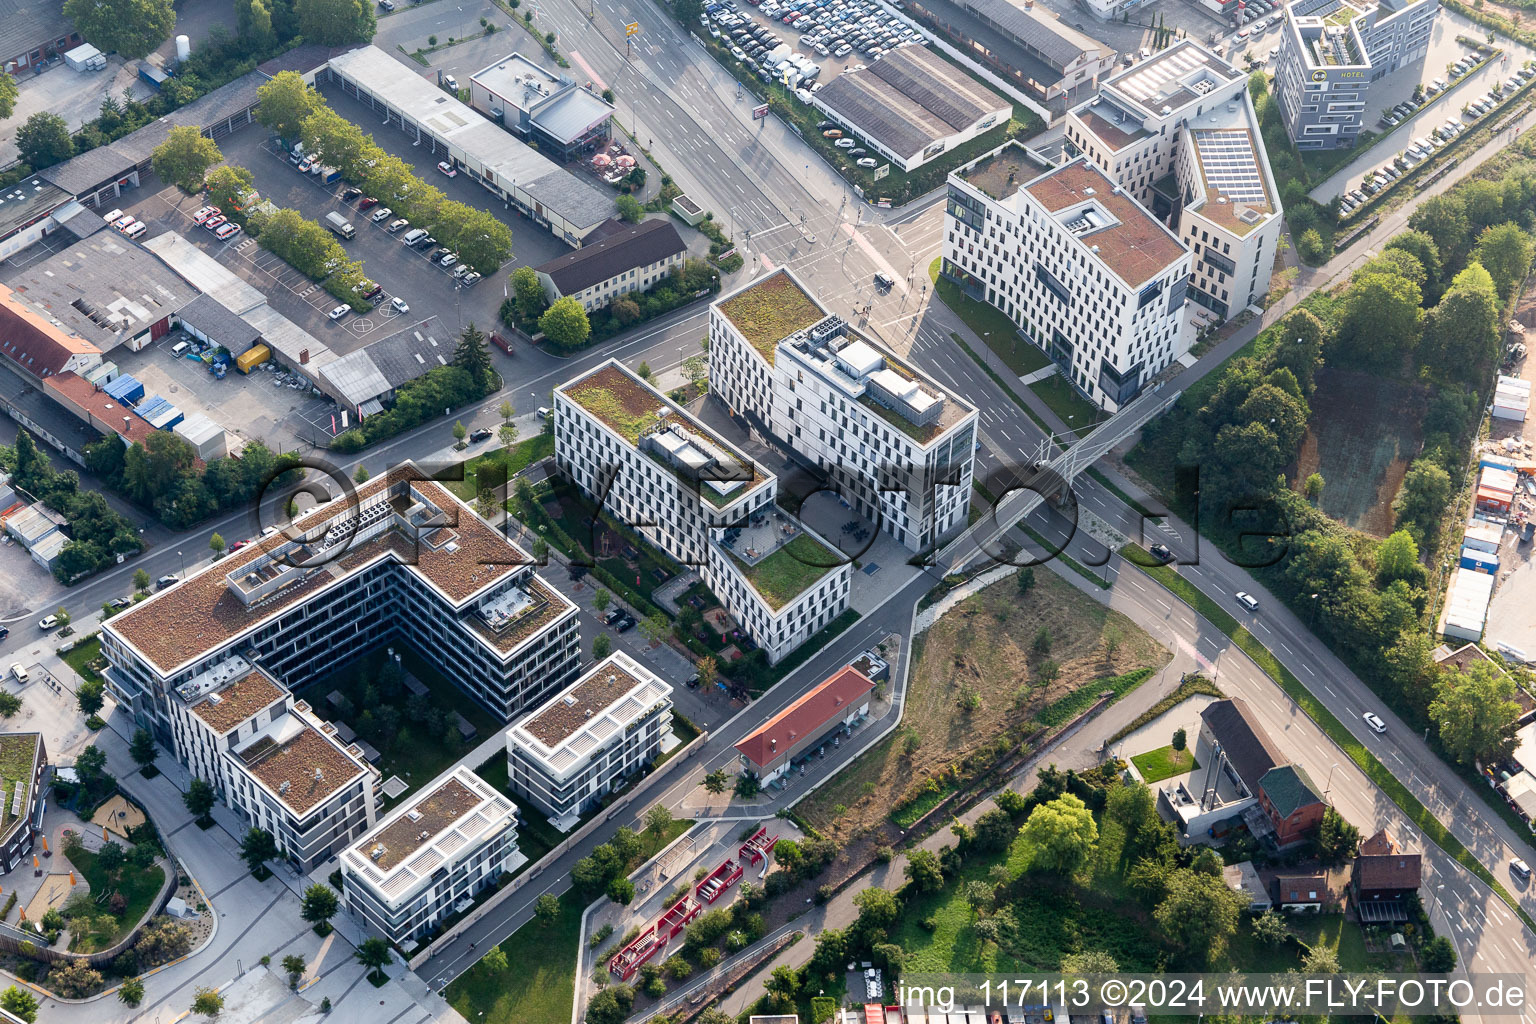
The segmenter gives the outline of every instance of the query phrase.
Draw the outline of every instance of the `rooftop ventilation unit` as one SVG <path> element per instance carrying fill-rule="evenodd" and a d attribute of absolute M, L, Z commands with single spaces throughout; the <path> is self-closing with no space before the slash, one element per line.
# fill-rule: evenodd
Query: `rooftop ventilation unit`
<path fill-rule="evenodd" d="M 1161 114 L 1165 116 L 1169 115 L 1173 112 L 1173 108 L 1168 105 L 1164 105 L 1161 110 Z"/>
<path fill-rule="evenodd" d="M 376 861 L 382 857 L 386 851 L 384 844 L 378 844 L 370 850 L 370 858 Z"/>
<path fill-rule="evenodd" d="M 567 694 L 562 700 L 563 704 L 568 707 L 573 707 L 576 703 L 575 696 Z"/>
<path fill-rule="evenodd" d="M 406 813 L 407 818 L 413 823 L 421 820 L 422 815 L 417 809 L 411 809 Z"/>
<path fill-rule="evenodd" d="M 222 703 L 223 699 L 220 694 L 215 693 L 209 695 L 208 701 L 210 705 L 216 706 Z"/>
<path fill-rule="evenodd" d="M 278 791 L 281 796 L 287 794 L 291 788 L 290 781 L 284 780 L 279 784 Z"/>

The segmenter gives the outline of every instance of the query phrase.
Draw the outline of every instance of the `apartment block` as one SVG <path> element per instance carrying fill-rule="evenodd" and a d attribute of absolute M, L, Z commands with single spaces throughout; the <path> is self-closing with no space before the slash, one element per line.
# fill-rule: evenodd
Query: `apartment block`
<path fill-rule="evenodd" d="M 662 753 L 666 742 L 676 742 L 671 732 L 672 687 L 624 653 L 618 651 L 597 664 L 572 685 L 513 726 L 506 733 L 510 785 L 549 815 L 550 821 L 563 830 L 574 826 L 580 815 Z"/>
<path fill-rule="evenodd" d="M 838 551 L 774 503 L 778 484 L 773 475 L 618 362 L 611 360 L 554 390 L 556 465 L 582 492 L 672 558 L 695 569 L 731 615 L 774 664 L 847 608 L 851 566 Z"/>
<path fill-rule="evenodd" d="M 577 608 L 537 576 L 531 559 L 448 491 L 407 463 L 300 517 L 282 531 L 261 537 L 106 622 L 101 633 L 112 694 L 185 765 L 211 781 L 222 780 L 227 802 L 251 816 L 267 805 L 254 782 L 220 774 L 220 759 L 254 750 L 251 737 L 265 728 L 272 745 L 317 751 L 318 727 L 288 693 L 385 644 L 408 645 L 503 722 L 575 678 L 580 664 Z M 254 667 L 283 695 L 251 682 L 249 690 L 272 698 L 235 727 L 214 714 L 221 728 L 183 706 L 213 681 L 248 677 Z"/>
<path fill-rule="evenodd" d="M 448 915 L 469 906 L 477 895 L 496 885 L 503 872 L 511 872 L 526 860 L 517 850 L 517 811 L 511 800 L 465 767 L 460 765 L 423 788 L 340 854 L 344 904 L 369 932 L 404 947 L 426 936 Z"/>
<path fill-rule="evenodd" d="M 46 803 L 43 777 L 48 765 L 48 757 L 42 734 L 38 732 L 0 733 L 0 782 L 4 787 L 4 804 L 0 806 L 0 871 L 7 873 L 22 867 L 33 851 L 37 836 L 42 834 L 42 818 Z"/>
<path fill-rule="evenodd" d="M 1373 83 L 1399 69 L 1425 60 L 1440 7 L 1438 0 L 1299 0 L 1286 6 L 1275 67 L 1274 90 L 1289 136 L 1300 150 L 1354 147 L 1363 126 L 1367 95 Z"/>
<path fill-rule="evenodd" d="M 1026 338 L 1046 353 L 1081 394 L 1111 413 L 1132 400 L 1156 374 L 1188 351 L 1192 339 L 1185 308 L 1192 265 L 1191 253 L 1179 237 L 1085 155 L 1044 171 L 1019 144 L 1011 142 L 949 175 L 941 272 L 971 296 L 1003 311 Z"/>
<path fill-rule="evenodd" d="M 710 314 L 711 386 L 734 413 L 744 415 L 823 471 L 856 510 L 906 547 L 917 552 L 949 538 L 966 526 L 973 475 L 977 410 L 833 314 L 829 314 L 789 270 L 781 270 L 712 304 Z"/>
<path fill-rule="evenodd" d="M 1247 74 L 1187 38 L 1107 80 L 1093 99 L 1069 111 L 1063 126 L 1069 153 L 1084 156 L 1177 234 L 1193 256 L 1189 297 L 1224 321 L 1260 299 L 1268 290 L 1283 223 L 1282 208 L 1247 85 Z"/>

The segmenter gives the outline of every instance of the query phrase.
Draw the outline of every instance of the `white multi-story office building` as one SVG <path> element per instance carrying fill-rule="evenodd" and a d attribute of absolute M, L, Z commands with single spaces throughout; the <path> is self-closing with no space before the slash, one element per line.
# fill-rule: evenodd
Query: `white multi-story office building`
<path fill-rule="evenodd" d="M 788 270 L 781 270 L 712 304 L 710 316 L 711 387 L 733 412 L 747 416 L 828 475 L 855 509 L 911 550 L 921 550 L 950 537 L 966 526 L 974 465 L 976 410 L 868 337 L 859 336 L 843 319 L 829 314 Z"/>
<path fill-rule="evenodd" d="M 1247 86 L 1247 75 L 1191 40 L 1183 40 L 1107 80 L 1096 97 L 1068 112 L 1064 127 L 1069 153 L 1087 158 L 1178 234 L 1193 256 L 1190 297 L 1225 321 L 1267 293 L 1283 223 L 1281 204 Z"/>
<path fill-rule="evenodd" d="M 1367 95 L 1373 83 L 1396 70 L 1425 60 L 1440 7 L 1438 0 L 1297 0 L 1285 8 L 1274 81 L 1275 93 L 1289 136 L 1300 150 L 1354 147 L 1363 126 Z"/>
<path fill-rule="evenodd" d="M 219 671 L 232 680 L 249 664 L 287 687 L 300 687 L 387 643 L 408 645 L 504 722 L 576 678 L 580 663 L 577 609 L 535 573 L 531 559 L 438 483 L 423 479 L 414 465 L 407 463 L 302 516 L 280 533 L 264 536 L 106 622 L 101 630 L 107 681 L 118 701 L 193 771 L 217 782 L 219 757 L 252 749 L 249 738 L 203 728 L 179 691 L 195 692 Z M 263 714 L 273 721 L 303 718 L 303 701 L 293 705 L 285 692 L 240 728 L 259 732 Z M 226 800 L 237 809 L 256 808 L 258 788 L 225 785 Z M 297 741 L 284 727 L 265 736 L 274 744 L 319 749 L 307 730 Z"/>
<path fill-rule="evenodd" d="M 775 504 L 776 477 L 618 362 L 610 361 L 559 386 L 554 393 L 556 461 L 561 471 L 608 512 L 676 560 L 697 570 L 702 579 L 773 664 L 847 609 L 851 568 L 844 556 Z"/>
<path fill-rule="evenodd" d="M 941 270 L 971 296 L 1001 309 L 1030 341 L 1045 351 L 1082 394 L 1111 412 L 1133 399 L 1150 379 L 1189 349 L 1191 338 L 1185 306 L 1191 269 L 1191 254 L 1177 236 L 1087 158 L 1081 156 L 1042 172 L 1021 146 L 1012 142 L 950 174 Z"/>
<path fill-rule="evenodd" d="M 478 894 L 496 885 L 503 873 L 513 871 L 526 860 L 517 848 L 517 811 L 512 801 L 462 764 L 424 787 L 341 853 L 344 903 L 368 931 L 403 947 L 423 937 L 450 913 L 468 906 Z"/>
<path fill-rule="evenodd" d="M 557 828 L 569 829 L 581 814 L 663 752 L 665 742 L 671 741 L 672 687 L 623 652 L 616 652 L 589 670 L 575 683 L 506 731 L 510 786 L 545 812 Z"/>
<path fill-rule="evenodd" d="M 360 747 L 338 742 L 335 725 L 317 719 L 306 702 L 294 700 L 291 691 L 238 655 L 181 683 L 168 698 L 173 750 L 194 775 L 210 782 L 222 798 L 248 822 L 272 834 L 281 853 L 302 871 L 312 870 L 372 825 L 376 816 L 378 771 L 367 762 Z"/>

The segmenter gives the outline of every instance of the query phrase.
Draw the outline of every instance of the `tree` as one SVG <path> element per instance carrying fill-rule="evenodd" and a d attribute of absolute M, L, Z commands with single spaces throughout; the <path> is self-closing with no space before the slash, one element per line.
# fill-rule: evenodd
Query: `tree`
<path fill-rule="evenodd" d="M 518 267 L 510 276 L 512 291 L 519 317 L 524 321 L 530 323 L 536 320 L 544 310 L 546 305 L 546 295 L 537 275 L 531 266 Z"/>
<path fill-rule="evenodd" d="M 213 1018 L 218 1016 L 224 1008 L 224 997 L 216 990 L 205 987 L 198 987 L 195 991 L 195 996 L 191 1008 L 191 1012 Z"/>
<path fill-rule="evenodd" d="M 1119 972 L 1119 965 L 1115 958 L 1107 952 L 1099 950 L 1085 950 L 1074 953 L 1070 953 L 1062 957 L 1060 970 L 1063 975 L 1075 977 L 1096 974 L 1113 974 Z"/>
<path fill-rule="evenodd" d="M 264 0 L 235 0 L 235 8 L 237 16 L 237 31 L 240 37 L 250 40 L 261 46 L 269 44 L 273 36 L 271 12 Z"/>
<path fill-rule="evenodd" d="M 1262 945 L 1278 946 L 1284 943 L 1289 934 L 1285 919 L 1280 913 L 1270 910 L 1252 918 L 1251 929 L 1254 936 Z"/>
<path fill-rule="evenodd" d="M 258 102 L 255 112 L 256 119 L 272 133 L 290 142 L 299 140 L 302 123 L 324 103 L 319 94 L 307 84 L 299 73 L 292 71 L 282 71 L 257 89 Z"/>
<path fill-rule="evenodd" d="M 134 573 L 132 579 L 134 590 L 138 593 L 147 593 L 151 583 L 151 579 L 147 571 L 143 569 L 137 569 Z"/>
<path fill-rule="evenodd" d="M 592 597 L 592 605 L 594 609 L 599 615 L 603 614 L 612 602 L 612 595 L 610 591 L 602 586 L 595 588 Z"/>
<path fill-rule="evenodd" d="M 464 440 L 468 433 L 468 429 L 462 422 L 462 420 L 456 420 L 451 429 L 457 445 L 463 447 Z"/>
<path fill-rule="evenodd" d="M 978 917 L 992 908 L 994 901 L 994 889 L 992 885 L 984 881 L 974 880 L 965 885 L 962 895 L 974 918 Z"/>
<path fill-rule="evenodd" d="M 318 933 L 324 934 L 329 931 L 329 921 L 339 910 L 339 899 L 334 889 L 323 883 L 313 883 L 305 889 L 301 901 L 301 918 L 312 925 Z"/>
<path fill-rule="evenodd" d="M 685 359 L 681 365 L 682 372 L 691 385 L 698 388 L 708 379 L 708 362 L 707 357 L 701 354 L 696 354 Z"/>
<path fill-rule="evenodd" d="M 215 793 L 213 787 L 205 780 L 199 777 L 193 777 L 187 790 L 183 795 L 183 801 L 188 811 L 201 823 L 211 821 L 210 814 L 215 801 Z"/>
<path fill-rule="evenodd" d="M 552 344 L 567 350 L 578 348 L 585 343 L 590 335 L 590 325 L 585 308 L 572 296 L 564 296 L 553 303 L 539 318 L 538 327 Z"/>
<path fill-rule="evenodd" d="M 289 984 L 291 989 L 296 988 L 299 980 L 307 969 L 307 964 L 303 956 L 296 954 L 289 954 L 284 956 L 281 962 L 283 971 L 288 975 Z"/>
<path fill-rule="evenodd" d="M 937 892 L 943 885 L 943 873 L 937 856 L 931 850 L 916 848 L 909 853 L 907 863 L 904 868 L 904 874 L 918 893 Z"/>
<path fill-rule="evenodd" d="M 709 793 L 717 795 L 724 793 L 730 784 L 729 775 L 723 767 L 706 774 L 701 784 Z"/>
<path fill-rule="evenodd" d="M 1409 230 L 1398 234 L 1385 244 L 1387 249 L 1401 249 L 1413 255 L 1418 261 L 1426 276 L 1426 292 L 1433 293 L 1442 273 L 1442 266 L 1439 248 L 1432 237 L 1427 232 L 1420 230 Z"/>
<path fill-rule="evenodd" d="M 1074 873 L 1087 859 L 1097 841 L 1098 832 L 1091 813 L 1080 798 L 1068 792 L 1050 801 L 1037 805 L 1019 832 L 1028 853 L 1028 862 L 1032 868 L 1068 875 Z"/>
<path fill-rule="evenodd" d="M 98 853 L 98 866 L 110 877 L 115 877 L 122 868 L 126 861 L 126 855 L 122 846 L 113 840 L 103 844 Z"/>
<path fill-rule="evenodd" d="M 644 815 L 644 822 L 645 832 L 652 838 L 653 842 L 659 841 L 673 824 L 674 818 L 670 811 L 663 805 L 659 803 L 650 808 Z"/>
<path fill-rule="evenodd" d="M 640 377 L 648 382 L 652 381 L 653 372 L 647 361 L 642 360 L 641 365 L 637 368 L 637 372 Z"/>
<path fill-rule="evenodd" d="M 488 520 L 493 519 L 501 508 L 501 504 L 497 499 L 494 491 L 490 487 L 481 489 L 476 498 L 476 513 L 482 518 Z"/>
<path fill-rule="evenodd" d="M 630 986 L 621 984 L 607 987 L 595 994 L 589 1002 L 586 1015 L 586 1024 L 624 1024 L 628 1017 L 634 1001 L 634 991 Z"/>
<path fill-rule="evenodd" d="M 98 785 L 112 778 L 106 767 L 107 759 L 104 752 L 93 744 L 82 751 L 77 757 L 75 763 L 75 770 L 81 781 L 90 786 Z"/>
<path fill-rule="evenodd" d="M 355 42 L 366 42 L 373 37 L 377 25 L 372 6 L 363 0 L 297 0 L 294 6 L 299 19 L 299 29 L 306 41 L 332 46 Z"/>
<path fill-rule="evenodd" d="M 1470 226 L 1463 201 L 1454 192 L 1431 197 L 1419 205 L 1408 221 L 1410 229 L 1423 232 L 1433 241 L 1443 262 L 1456 265 L 1455 254 L 1465 252 L 1470 232 Z"/>
<path fill-rule="evenodd" d="M 365 464 L 360 463 L 354 472 L 352 478 L 354 483 L 361 484 L 367 481 L 371 475 Z"/>
<path fill-rule="evenodd" d="M 165 141 L 152 152 L 151 161 L 155 173 L 164 180 L 175 184 L 188 192 L 197 192 L 203 187 L 204 177 L 208 169 L 223 160 L 223 155 L 213 140 L 201 134 L 198 128 L 188 125 L 172 127 Z"/>
<path fill-rule="evenodd" d="M 19 97 L 19 91 L 14 76 L 6 75 L 0 78 L 0 120 L 8 119 L 14 114 L 17 101 Z"/>
<path fill-rule="evenodd" d="M 354 956 L 369 972 L 370 977 L 378 978 L 384 976 L 384 969 L 393 963 L 393 954 L 387 941 L 379 937 L 372 937 L 363 941 L 355 951 Z"/>
<path fill-rule="evenodd" d="M 1312 472 L 1307 477 L 1304 485 L 1307 498 L 1313 502 L 1319 501 L 1326 485 L 1324 477 L 1318 472 Z"/>
<path fill-rule="evenodd" d="M 784 963 L 775 968 L 763 985 L 766 994 L 778 1007 L 787 1008 L 793 1005 L 801 987 L 801 980 L 798 970 Z"/>
<path fill-rule="evenodd" d="M 1453 495 L 1453 484 L 1446 471 L 1430 459 L 1420 457 L 1410 467 L 1405 475 L 1393 505 L 1397 523 L 1421 539 L 1428 536 Z"/>
<path fill-rule="evenodd" d="M 1433 973 L 1447 973 L 1454 969 L 1457 959 L 1454 947 L 1446 936 L 1440 935 L 1425 944 L 1420 956 L 1420 964 L 1425 971 Z"/>
<path fill-rule="evenodd" d="M 850 956 L 850 945 L 847 933 L 843 929 L 833 928 L 826 928 L 817 934 L 815 941 L 815 949 L 807 965 L 809 972 L 816 976 L 834 975 L 842 971 Z"/>
<path fill-rule="evenodd" d="M 218 207 L 227 214 L 240 207 L 244 198 L 254 187 L 254 178 L 249 170 L 243 167 L 226 165 L 220 165 L 207 172 L 204 178 L 204 187 L 208 196 L 209 203 Z"/>
<path fill-rule="evenodd" d="M 1397 530 L 1376 547 L 1377 571 L 1377 580 L 1383 584 L 1396 580 L 1413 578 L 1419 568 L 1419 549 L 1411 534 L 1404 530 Z"/>
<path fill-rule="evenodd" d="M 1424 361 L 1452 380 L 1476 378 L 1494 358 L 1498 351 L 1500 297 L 1493 277 L 1481 264 L 1473 262 L 1456 276 L 1438 304 L 1425 314 Z"/>
<path fill-rule="evenodd" d="M 127 60 L 142 59 L 169 37 L 174 29 L 176 17 L 171 0 L 65 0 L 63 12 L 85 39 L 106 53 L 117 52 Z"/>
<path fill-rule="evenodd" d="M 1303 958 L 1302 971 L 1308 974 L 1338 974 L 1341 969 L 1336 951 L 1331 947 L 1319 943 L 1309 948 Z"/>
<path fill-rule="evenodd" d="M 713 685 L 718 677 L 718 661 L 713 655 L 705 655 L 695 664 L 700 688 L 706 690 Z"/>
<path fill-rule="evenodd" d="M 1532 237 L 1514 223 L 1508 222 L 1484 229 L 1472 252 L 1471 259 L 1487 270 L 1501 299 L 1507 299 L 1524 279 L 1530 268 L 1533 256 Z"/>
<path fill-rule="evenodd" d="M 635 895 L 635 887 L 632 881 L 625 877 L 618 877 L 611 880 L 606 889 L 607 896 L 614 902 L 621 905 L 628 905 L 633 899 Z"/>
<path fill-rule="evenodd" d="M 19 1017 L 30 1024 L 36 1021 L 39 1007 L 38 1001 L 31 993 L 13 985 L 0 992 L 0 1007 Z"/>
<path fill-rule="evenodd" d="M 644 216 L 644 209 L 634 197 L 628 194 L 621 194 L 616 197 L 615 204 L 618 212 L 625 222 L 638 223 Z"/>
<path fill-rule="evenodd" d="M 119 986 L 118 993 L 119 1000 L 129 1007 L 138 1007 L 144 998 L 145 991 L 143 981 L 135 976 L 127 979 Z"/>
<path fill-rule="evenodd" d="M 1358 361 L 1374 364 L 1390 360 L 1395 355 L 1416 349 L 1419 342 L 1422 292 L 1414 281 L 1394 274 L 1362 272 L 1355 275 L 1345 296 L 1342 315 L 1336 334 L 1336 342 L 1339 348 Z"/>
<path fill-rule="evenodd" d="M 1515 700 L 1516 684 L 1512 677 L 1490 662 L 1475 661 L 1462 671 L 1444 671 L 1435 684 L 1435 698 L 1427 708 L 1446 752 L 1462 764 L 1505 760 L 1515 748 L 1520 706 Z"/>
<path fill-rule="evenodd" d="M 508 958 L 504 949 L 498 945 L 491 948 L 481 959 L 480 963 L 485 966 L 487 970 L 496 973 L 502 973 L 508 970 L 509 966 Z"/>
<path fill-rule="evenodd" d="M 104 683 L 98 679 L 88 679 L 81 682 L 77 690 L 77 704 L 81 713 L 89 717 L 97 714 L 104 705 Z"/>
<path fill-rule="evenodd" d="M 642 619 L 639 624 L 640 633 L 653 645 L 657 644 L 671 632 L 671 626 L 670 621 L 664 613 L 658 611 Z"/>
<path fill-rule="evenodd" d="M 559 900 L 552 894 L 546 892 L 540 896 L 536 902 L 535 911 L 535 918 L 542 925 L 546 927 L 553 923 L 560 911 Z"/>
<path fill-rule="evenodd" d="M 612 647 L 612 639 L 605 633 L 599 633 L 593 637 L 591 650 L 594 661 L 601 661 L 611 653 Z"/>
<path fill-rule="evenodd" d="M 0 692 L 0 718 L 7 719 L 11 718 L 21 709 L 23 702 L 21 698 L 7 692 Z"/>
<path fill-rule="evenodd" d="M 216 557 L 220 555 L 225 551 L 227 546 L 225 541 L 221 534 L 216 532 L 211 535 L 209 543 L 209 547 L 214 553 Z"/>
<path fill-rule="evenodd" d="M 1166 935 L 1182 945 L 1199 959 L 1210 962 L 1218 958 L 1233 934 L 1248 900 L 1229 889 L 1222 878 L 1185 868 L 1170 872 L 1165 881 L 1165 894 L 1154 910 L 1154 917 Z"/>
<path fill-rule="evenodd" d="M 49 111 L 41 111 L 31 115 L 16 131 L 15 141 L 23 161 L 36 170 L 54 165 L 70 158 L 74 152 L 74 145 L 67 124 L 63 118 Z"/>
<path fill-rule="evenodd" d="M 1329 806 L 1325 810 L 1319 830 L 1317 842 L 1320 862 L 1326 867 L 1336 867 L 1355 855 L 1360 841 L 1360 830 L 1342 817 L 1333 807 Z"/>
<path fill-rule="evenodd" d="M 493 367 L 487 344 L 487 336 L 472 321 L 463 329 L 451 363 L 466 370 L 484 393 L 493 390 L 499 380 Z"/>
<path fill-rule="evenodd" d="M 259 877 L 263 877 L 266 871 L 265 862 L 276 857 L 278 850 L 275 840 L 270 833 L 262 829 L 254 827 L 248 830 L 241 842 L 241 855 L 251 872 Z"/>
<path fill-rule="evenodd" d="M 487 212 L 453 200 L 445 200 L 438 206 L 433 225 L 434 232 L 443 243 L 450 246 L 459 256 L 461 261 L 483 274 L 492 273 L 512 257 L 511 231 L 505 224 Z"/>

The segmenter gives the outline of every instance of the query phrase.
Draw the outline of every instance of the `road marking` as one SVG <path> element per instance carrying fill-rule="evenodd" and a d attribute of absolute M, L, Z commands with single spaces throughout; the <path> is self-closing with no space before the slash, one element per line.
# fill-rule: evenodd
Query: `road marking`
<path fill-rule="evenodd" d="M 1333 696 L 1337 699 L 1339 695 L 1333 690 L 1333 688 L 1325 683 L 1324 688 Z"/>
<path fill-rule="evenodd" d="M 1305 671 L 1310 675 L 1315 676 L 1316 675 L 1310 667 L 1305 663 L 1303 663 L 1302 666 Z"/>

